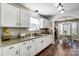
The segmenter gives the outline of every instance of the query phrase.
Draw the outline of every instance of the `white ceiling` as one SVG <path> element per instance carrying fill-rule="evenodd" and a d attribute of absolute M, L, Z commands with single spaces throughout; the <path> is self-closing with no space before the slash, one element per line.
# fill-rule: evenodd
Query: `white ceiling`
<path fill-rule="evenodd" d="M 43 15 L 54 15 L 59 14 L 59 12 L 57 8 L 54 4 L 55 3 L 24 3 L 20 4 L 22 5 L 29 9 L 33 11 L 38 10 L 39 10 L 39 13 Z M 74 11 L 75 10 L 79 8 L 79 3 L 62 3 L 65 10 L 65 13 Z"/>

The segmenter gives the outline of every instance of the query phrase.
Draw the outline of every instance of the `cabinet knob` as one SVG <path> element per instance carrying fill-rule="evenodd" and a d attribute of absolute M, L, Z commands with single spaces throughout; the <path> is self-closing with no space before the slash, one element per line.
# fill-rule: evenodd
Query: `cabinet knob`
<path fill-rule="evenodd" d="M 29 47 L 26 48 L 29 49 Z"/>
<path fill-rule="evenodd" d="M 40 42 L 43 43 L 43 41 Z"/>
<path fill-rule="evenodd" d="M 16 54 L 18 54 L 18 50 L 17 49 Z"/>
<path fill-rule="evenodd" d="M 9 49 L 15 48 L 13 47 L 9 47 Z"/>
<path fill-rule="evenodd" d="M 21 26 L 21 22 L 19 25 Z"/>
<path fill-rule="evenodd" d="M 24 46 L 26 43 L 23 43 Z"/>
<path fill-rule="evenodd" d="M 31 46 L 30 47 L 31 49 Z"/>
<path fill-rule="evenodd" d="M 18 27 L 18 23 L 17 21 L 17 25 Z"/>

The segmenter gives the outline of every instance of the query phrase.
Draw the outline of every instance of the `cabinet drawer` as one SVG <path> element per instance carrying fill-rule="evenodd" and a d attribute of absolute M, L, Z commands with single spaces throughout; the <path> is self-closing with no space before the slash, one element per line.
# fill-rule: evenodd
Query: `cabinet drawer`
<path fill-rule="evenodd" d="M 3 56 L 15 56 L 19 55 L 19 45 L 17 43 L 16 45 L 6 46 L 8 47 L 3 47 Z"/>

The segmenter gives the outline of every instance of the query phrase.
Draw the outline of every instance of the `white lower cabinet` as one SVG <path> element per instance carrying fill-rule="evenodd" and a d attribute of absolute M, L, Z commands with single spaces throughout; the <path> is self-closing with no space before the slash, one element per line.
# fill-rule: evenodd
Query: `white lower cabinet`
<path fill-rule="evenodd" d="M 42 49 L 42 44 L 41 43 L 43 42 L 41 38 L 38 38 L 37 41 L 37 53 L 39 53 Z"/>
<path fill-rule="evenodd" d="M 52 35 L 48 35 L 37 39 L 37 53 L 38 53 L 44 49 L 52 43 Z"/>
<path fill-rule="evenodd" d="M 0 47 L 0 56 L 2 56 L 3 52 L 2 51 L 2 47 Z"/>
<path fill-rule="evenodd" d="M 24 42 L 23 41 L 20 45 L 20 56 L 32 56 L 36 55 L 37 51 L 36 46 L 36 39 L 34 39 Z"/>
<path fill-rule="evenodd" d="M 3 47 L 3 56 L 18 56 L 19 54 L 19 44 L 15 44 L 17 45 L 6 46 L 8 47 Z"/>
<path fill-rule="evenodd" d="M 53 43 L 53 39 L 52 35 L 48 35 L 50 36 L 49 39 L 50 39 L 49 42 L 50 44 Z"/>
<path fill-rule="evenodd" d="M 20 56 L 18 55 L 23 56 L 34 56 L 35 55 L 44 49 L 49 45 L 52 43 L 52 35 L 49 35 L 35 39 L 30 40 L 28 41 L 22 42 L 17 44 L 4 47 L 0 48 L 0 57 L 1 55 L 6 56 Z"/>
<path fill-rule="evenodd" d="M 30 55 L 33 56 L 37 54 L 37 43 L 36 39 L 32 39 L 31 41 L 30 39 Z"/>
<path fill-rule="evenodd" d="M 20 43 L 20 56 L 30 56 L 30 43 L 31 42 L 28 41 Z"/>
<path fill-rule="evenodd" d="M 45 47 L 46 49 L 46 38 L 44 37 L 40 37 L 42 38 L 38 38 L 37 41 L 37 53 L 38 53 L 44 49 Z"/>
<path fill-rule="evenodd" d="M 43 37 L 41 37 L 41 43 L 42 49 L 41 47 L 42 50 L 46 48 L 46 40 L 45 36 Z"/>
<path fill-rule="evenodd" d="M 43 38 L 44 42 L 43 45 L 45 49 L 48 45 L 47 44 L 47 36 L 44 36 Z"/>
<path fill-rule="evenodd" d="M 47 38 L 47 46 L 51 44 L 52 42 L 52 35 L 48 35 Z"/>

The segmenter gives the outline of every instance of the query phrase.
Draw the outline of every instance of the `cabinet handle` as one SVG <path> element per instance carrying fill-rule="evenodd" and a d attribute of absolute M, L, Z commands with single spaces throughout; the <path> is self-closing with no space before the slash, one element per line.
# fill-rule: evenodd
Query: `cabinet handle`
<path fill-rule="evenodd" d="M 20 25 L 21 27 L 21 22 Z"/>
<path fill-rule="evenodd" d="M 9 47 L 9 49 L 15 48 L 13 47 Z"/>
<path fill-rule="evenodd" d="M 29 49 L 29 47 L 26 48 Z"/>
<path fill-rule="evenodd" d="M 40 42 L 43 43 L 43 41 Z"/>
<path fill-rule="evenodd" d="M 31 46 L 30 47 L 31 49 Z"/>
<path fill-rule="evenodd" d="M 24 46 L 26 43 L 23 43 Z"/>
<path fill-rule="evenodd" d="M 18 27 L 18 23 L 17 21 L 17 25 Z"/>
<path fill-rule="evenodd" d="M 18 54 L 18 51 L 16 51 L 16 54 Z"/>

